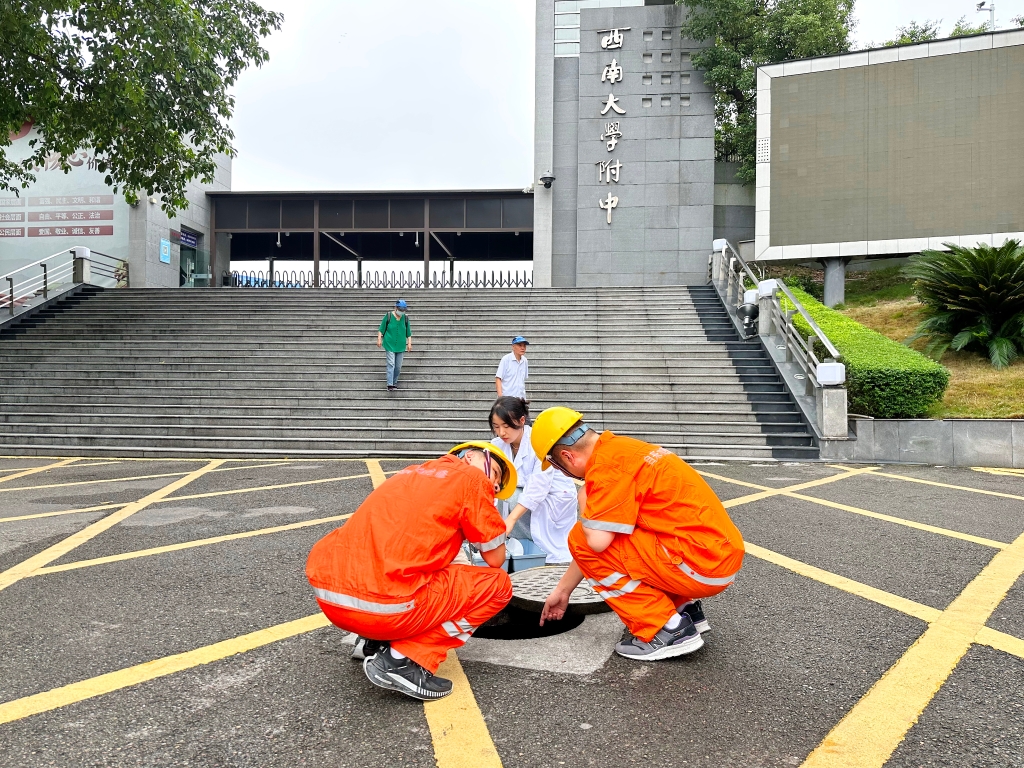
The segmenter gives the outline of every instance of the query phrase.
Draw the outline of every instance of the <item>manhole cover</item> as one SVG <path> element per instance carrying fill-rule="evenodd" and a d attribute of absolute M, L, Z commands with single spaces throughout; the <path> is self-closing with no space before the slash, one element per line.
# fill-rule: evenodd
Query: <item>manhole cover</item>
<path fill-rule="evenodd" d="M 513 589 L 512 606 L 540 613 L 546 599 L 565 573 L 568 566 L 541 566 L 510 574 Z M 575 589 L 570 598 L 569 610 L 579 614 L 593 614 L 607 612 L 611 610 L 584 579 Z"/>

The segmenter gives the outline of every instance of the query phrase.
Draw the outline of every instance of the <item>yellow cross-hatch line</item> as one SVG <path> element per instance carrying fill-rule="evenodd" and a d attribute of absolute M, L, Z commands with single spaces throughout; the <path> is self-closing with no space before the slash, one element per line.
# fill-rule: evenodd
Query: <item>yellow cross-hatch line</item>
<path fill-rule="evenodd" d="M 189 651 L 161 658 L 22 698 L 0 704 L 0 725 L 33 715 L 52 710 L 151 680 L 222 659 L 326 626 L 330 623 L 322 613 L 309 616 Z"/>
<path fill-rule="evenodd" d="M 6 476 L 0 477 L 0 483 L 4 483 L 16 479 L 28 476 L 41 472 L 66 466 L 78 460 L 77 458 L 71 458 L 62 460 L 51 464 L 22 470 Z"/>
<path fill-rule="evenodd" d="M 353 512 L 339 515 L 302 521 L 293 523 L 179 543 L 151 548 L 39 568 L 31 576 L 37 576 L 144 557 L 259 536 L 294 530 L 349 519 Z"/>
<path fill-rule="evenodd" d="M 989 617 L 1024 571 L 1024 533 L 1011 544 L 1000 551 L 908 650 L 858 702 L 832 730 L 802 764 L 802 768 L 882 768 L 973 643 L 977 641 Z"/>
<path fill-rule="evenodd" d="M 203 467 L 198 469 L 137 501 L 125 505 L 118 511 L 98 520 L 90 525 L 16 565 L 0 573 L 0 591 L 28 576 L 32 575 L 36 570 L 63 556 L 75 548 L 171 493 L 181 488 L 221 465 L 224 460 L 213 460 Z"/>
<path fill-rule="evenodd" d="M 1024 501 L 1024 495 L 1019 495 L 951 484 L 900 475 L 892 473 L 876 472 L 876 476 L 892 479 L 944 488 L 1000 497 Z"/>

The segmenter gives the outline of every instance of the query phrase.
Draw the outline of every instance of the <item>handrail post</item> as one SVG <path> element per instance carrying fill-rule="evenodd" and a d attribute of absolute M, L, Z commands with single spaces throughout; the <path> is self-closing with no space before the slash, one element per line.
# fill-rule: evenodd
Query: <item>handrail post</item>
<path fill-rule="evenodd" d="M 795 310 L 786 310 L 783 315 L 784 321 L 784 330 L 785 362 L 793 362 L 792 338 L 795 333 L 792 320 Z"/>
<path fill-rule="evenodd" d="M 42 282 L 42 295 L 45 300 L 48 296 L 48 285 L 47 270 L 47 266 L 44 262 L 41 266 L 43 271 Z"/>
<path fill-rule="evenodd" d="M 9 313 L 12 317 L 15 313 L 15 300 L 14 281 L 13 277 L 7 277 L 9 285 L 9 297 L 10 301 L 9 306 Z"/>
<path fill-rule="evenodd" d="M 773 284 L 770 292 L 765 295 L 761 294 L 761 284 L 758 285 L 759 295 L 758 335 L 762 337 L 767 337 L 771 335 L 772 327 L 772 304 L 776 299 L 775 288 Z"/>
<path fill-rule="evenodd" d="M 87 284 L 91 282 L 91 252 L 89 248 L 81 247 L 76 247 L 71 249 L 73 254 L 73 282 L 78 283 Z"/>

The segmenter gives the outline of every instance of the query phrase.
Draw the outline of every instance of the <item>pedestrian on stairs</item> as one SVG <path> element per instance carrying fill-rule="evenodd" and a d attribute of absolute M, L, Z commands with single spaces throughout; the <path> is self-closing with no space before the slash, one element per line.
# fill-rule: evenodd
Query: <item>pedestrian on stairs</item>
<path fill-rule="evenodd" d="M 463 645 L 476 629 L 501 610 L 512 598 L 511 580 L 502 568 L 506 559 L 505 526 L 495 506 L 495 499 L 507 499 L 516 488 L 516 470 L 503 454 L 484 440 L 459 444 L 441 458 L 404 468 L 373 491 L 345 524 L 316 543 L 307 558 L 306 575 L 324 615 L 339 628 L 359 635 L 352 657 L 363 660 L 363 670 L 372 684 L 422 700 L 439 699 L 452 693 L 452 681 L 434 675 L 449 650 Z M 490 568 L 452 563 L 464 540 L 472 542 Z"/>
<path fill-rule="evenodd" d="M 495 385 L 498 399 L 504 396 L 521 398 L 528 401 L 525 384 L 529 374 L 528 363 L 525 353 L 530 342 L 522 335 L 517 335 L 512 340 L 512 351 L 502 357 L 496 372 Z"/>
<path fill-rule="evenodd" d="M 399 299 L 395 304 L 395 308 L 386 314 L 379 325 L 376 344 L 379 348 L 384 347 L 386 358 L 386 375 L 388 392 L 396 390 L 401 370 L 404 353 L 412 350 L 412 335 L 407 312 L 408 306 L 405 300 Z"/>
<path fill-rule="evenodd" d="M 744 553 L 743 539 L 719 499 L 699 474 L 672 452 L 636 439 L 593 430 L 583 420 L 583 414 L 562 406 L 543 410 L 532 427 L 532 445 L 544 468 L 551 465 L 570 477 L 586 480 L 580 495 L 581 519 L 569 535 L 569 546 L 574 561 L 546 601 L 539 622 L 563 617 L 572 591 L 584 578 L 620 617 L 633 636 L 616 645 L 615 651 L 625 657 L 648 662 L 690 653 L 704 645 L 700 634 L 710 629 L 700 599 L 720 593 L 732 583 L 741 566 Z"/>

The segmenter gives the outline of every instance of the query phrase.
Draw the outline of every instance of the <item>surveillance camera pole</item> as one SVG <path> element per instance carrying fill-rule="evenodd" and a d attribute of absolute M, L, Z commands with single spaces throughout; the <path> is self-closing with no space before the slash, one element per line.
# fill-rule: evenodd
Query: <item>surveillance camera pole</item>
<path fill-rule="evenodd" d="M 983 0 L 976 5 L 976 12 L 988 12 L 990 16 L 989 25 L 989 31 L 992 32 L 996 31 L 995 7 L 994 3 L 989 3 Z"/>

